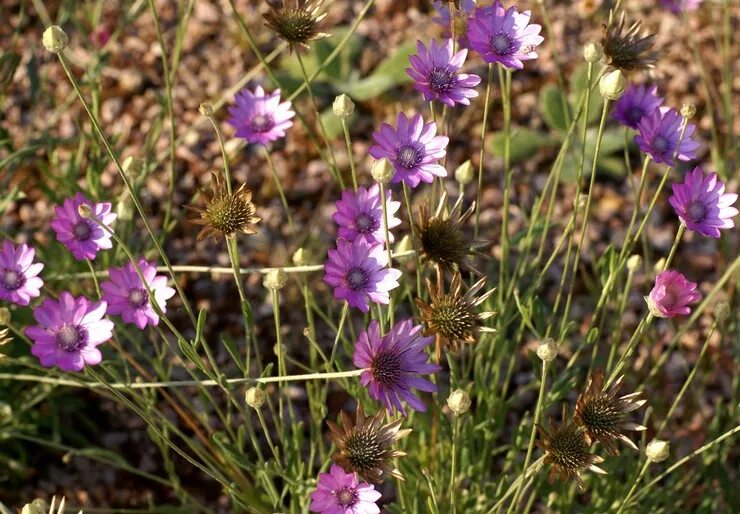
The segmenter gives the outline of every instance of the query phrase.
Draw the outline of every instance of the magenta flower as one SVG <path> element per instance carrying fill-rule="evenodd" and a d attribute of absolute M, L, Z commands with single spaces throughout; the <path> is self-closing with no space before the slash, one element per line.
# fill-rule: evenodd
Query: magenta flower
<path fill-rule="evenodd" d="M 325 514 L 378 514 L 380 510 L 376 503 L 382 496 L 380 492 L 375 490 L 373 485 L 362 482 L 358 483 L 357 473 L 346 473 L 340 465 L 332 464 L 329 473 L 319 473 L 317 488 L 311 495 L 310 511 Z"/>
<path fill-rule="evenodd" d="M 470 104 L 469 98 L 477 97 L 479 93 L 472 88 L 481 82 L 479 75 L 459 73 L 467 55 L 467 49 L 460 50 L 453 55 L 453 49 L 452 40 L 447 39 L 443 45 L 432 39 L 429 50 L 421 41 L 417 41 L 417 54 L 408 57 L 412 67 L 406 69 L 407 74 L 415 80 L 414 88 L 422 93 L 425 101 L 437 100 L 451 107 L 457 104 L 466 105 Z"/>
<path fill-rule="evenodd" d="M 390 302 L 389 291 L 399 286 L 398 279 L 402 273 L 398 270 L 389 267 L 387 254 L 382 244 L 370 244 L 363 238 L 357 238 L 352 242 L 342 239 L 337 239 L 337 249 L 328 251 L 328 259 L 324 267 L 325 272 L 324 281 L 334 288 L 334 297 L 338 299 L 345 299 L 351 307 L 357 308 L 364 312 L 368 312 L 370 301 L 380 304 L 386 304 Z"/>
<path fill-rule="evenodd" d="M 678 15 L 682 12 L 688 12 L 696 10 L 701 6 L 702 0 L 660 0 L 661 4 L 667 9 L 669 10 L 674 14 Z"/>
<path fill-rule="evenodd" d="M 732 205 L 737 201 L 738 195 L 733 193 L 725 193 L 725 184 L 717 178 L 717 173 L 711 173 L 705 177 L 702 169 L 697 166 L 694 170 L 686 174 L 684 183 L 672 185 L 673 194 L 669 198 L 669 202 L 677 215 L 689 230 L 698 232 L 706 236 L 716 238 L 720 238 L 720 229 L 726 229 L 734 227 L 733 217 L 740 211 Z"/>
<path fill-rule="evenodd" d="M 671 167 L 675 164 L 673 158 L 675 152 L 680 160 L 687 161 L 695 158 L 699 143 L 690 138 L 695 130 L 695 124 L 688 124 L 679 147 L 679 142 L 683 118 L 675 109 L 663 107 L 655 110 L 650 114 L 642 118 L 638 125 L 638 134 L 634 139 L 642 151 L 648 154 L 657 163 L 664 163 Z"/>
<path fill-rule="evenodd" d="M 436 136 L 437 125 L 433 122 L 425 124 L 419 113 L 410 119 L 403 113 L 399 113 L 397 119 L 397 129 L 392 128 L 387 122 L 382 124 L 380 130 L 372 133 L 376 144 L 369 148 L 369 152 L 375 159 L 388 158 L 395 168 L 395 172 L 392 182 L 397 183 L 402 181 L 414 189 L 421 182 L 432 183 L 434 177 L 445 177 L 447 173 L 444 167 L 436 162 L 445 155 L 449 138 L 445 136 Z"/>
<path fill-rule="evenodd" d="M 28 327 L 25 331 L 26 335 L 34 341 L 30 352 L 38 358 L 42 366 L 47 367 L 57 366 L 64 371 L 81 371 L 85 365 L 97 365 L 102 361 L 102 355 L 97 346 L 112 338 L 113 322 L 103 318 L 107 306 L 105 301 L 91 302 L 82 297 L 76 299 L 68 292 L 64 291 L 59 295 L 59 300 L 47 299 L 39 306 L 34 309 L 33 314 L 39 325 Z"/>
<path fill-rule="evenodd" d="M 662 105 L 664 98 L 657 95 L 657 86 L 654 85 L 650 87 L 642 86 L 636 86 L 631 84 L 619 100 L 615 103 L 613 113 L 613 118 L 623 125 L 633 129 L 637 129 L 640 122 L 645 116 L 652 113 Z"/>
<path fill-rule="evenodd" d="M 236 104 L 228 109 L 231 116 L 226 121 L 236 129 L 235 136 L 245 139 L 248 143 L 256 143 L 264 145 L 281 138 L 285 136 L 285 131 L 293 125 L 291 119 L 296 115 L 291 109 L 290 101 L 280 102 L 280 89 L 275 90 L 271 95 L 266 95 L 262 87 L 257 86 L 253 92 L 246 88 L 237 93 L 235 97 Z"/>
<path fill-rule="evenodd" d="M 681 315 L 687 315 L 691 312 L 689 305 L 696 303 L 701 299 L 701 295 L 697 290 L 697 284 L 688 280 L 679 272 L 671 270 L 667 270 L 660 273 L 656 278 L 655 284 L 646 300 L 650 311 L 655 317 L 672 318 Z"/>
<path fill-rule="evenodd" d="M 369 368 L 360 375 L 360 383 L 368 388 L 370 396 L 384 404 L 390 413 L 397 410 L 406 417 L 406 412 L 401 402 L 403 400 L 412 408 L 418 411 L 426 411 L 426 406 L 418 397 L 411 393 L 412 388 L 432 393 L 438 389 L 434 384 L 416 375 L 435 373 L 441 369 L 438 365 L 427 363 L 428 355 L 424 349 L 434 341 L 434 336 L 422 337 L 423 325 L 414 326 L 411 319 L 397 321 L 389 333 L 381 337 L 377 320 L 371 321 L 367 330 L 360 333 L 353 356 L 353 364 L 359 368 Z"/>
<path fill-rule="evenodd" d="M 456 13 L 456 32 L 458 36 L 458 43 L 461 48 L 470 49 L 470 44 L 467 35 L 467 23 L 476 6 L 476 0 L 462 0 L 460 13 Z M 450 31 L 450 2 L 437 0 L 434 0 L 432 5 L 437 15 L 431 20 L 446 29 L 442 37 L 449 38 L 453 37 Z"/>
<path fill-rule="evenodd" d="M 469 20 L 467 36 L 470 42 L 471 48 L 479 53 L 487 63 L 498 63 L 510 69 L 523 69 L 523 61 L 537 59 L 537 54 L 535 50 L 545 39 L 539 35 L 542 26 L 535 24 L 529 24 L 531 16 L 531 11 L 518 12 L 514 5 L 505 11 L 500 0 L 496 0 L 493 5 L 476 9 L 473 18 Z"/>
<path fill-rule="evenodd" d="M 151 303 L 149 294 L 132 263 L 128 262 L 124 267 L 109 269 L 110 280 L 100 284 L 103 294 L 103 298 L 107 303 L 107 314 L 114 315 L 121 315 L 125 323 L 134 324 L 142 331 L 147 325 L 158 326 L 159 318 Z M 160 275 L 156 275 L 156 266 L 140 258 L 138 265 L 149 289 L 154 293 L 155 300 L 162 312 L 166 312 L 166 301 L 175 294 L 175 290 L 167 286 L 167 277 Z"/>
<path fill-rule="evenodd" d="M 55 232 L 58 241 L 64 244 L 77 260 L 94 259 L 99 251 L 112 248 L 111 234 L 102 228 L 99 223 L 108 227 L 117 218 L 117 214 L 111 212 L 111 203 L 106 202 L 100 203 L 94 203 L 80 193 L 76 193 L 74 197 L 66 199 L 62 206 L 55 206 L 55 218 L 50 225 Z M 81 217 L 78 210 L 82 204 L 88 205 L 92 211 L 92 216 L 97 222 L 92 219 L 86 219 Z"/>
<path fill-rule="evenodd" d="M 0 253 L 0 300 L 5 300 L 23 306 L 28 305 L 31 299 L 39 296 L 43 281 L 37 276 L 44 267 L 43 263 L 33 263 L 35 249 L 24 244 L 15 247 L 11 242 L 6 240 L 3 244 Z"/>
<path fill-rule="evenodd" d="M 333 215 L 333 219 L 339 227 L 337 236 L 351 242 L 358 238 L 363 238 L 369 243 L 385 243 L 385 231 L 383 223 L 383 214 L 379 186 L 376 182 L 369 189 L 359 186 L 356 192 L 350 189 L 342 191 L 341 200 L 336 202 L 336 211 Z M 386 206 L 388 218 L 388 228 L 390 229 L 400 225 L 401 220 L 393 215 L 400 209 L 400 202 L 391 201 L 391 191 L 386 189 Z M 389 240 L 393 242 L 393 234 L 389 232 Z"/>

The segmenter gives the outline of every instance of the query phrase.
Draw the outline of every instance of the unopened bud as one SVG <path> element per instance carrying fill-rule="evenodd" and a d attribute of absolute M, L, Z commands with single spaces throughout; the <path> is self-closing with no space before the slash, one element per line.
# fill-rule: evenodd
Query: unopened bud
<path fill-rule="evenodd" d="M 292 257 L 292 261 L 295 266 L 304 266 L 306 263 L 306 251 L 302 248 L 298 248 L 294 253 Z"/>
<path fill-rule="evenodd" d="M 47 51 L 54 53 L 60 53 L 68 46 L 69 38 L 62 28 L 56 25 L 52 25 L 45 30 L 42 37 L 42 42 Z"/>
<path fill-rule="evenodd" d="M 714 316 L 716 321 L 721 323 L 728 319 L 730 315 L 730 309 L 729 305 L 726 301 L 722 301 L 717 303 L 714 309 Z"/>
<path fill-rule="evenodd" d="M 649 460 L 654 463 L 661 462 L 668 458 L 670 449 L 670 442 L 655 439 L 649 443 L 646 449 L 646 455 Z"/>
<path fill-rule="evenodd" d="M 9 309 L 6 307 L 0 307 L 0 326 L 6 326 L 9 324 L 11 317 Z"/>
<path fill-rule="evenodd" d="M 660 258 L 654 265 L 653 269 L 654 269 L 655 273 L 659 273 L 663 271 L 665 267 L 666 262 L 666 258 Z"/>
<path fill-rule="evenodd" d="M 447 400 L 447 404 L 450 409 L 455 415 L 459 415 L 463 414 L 469 410 L 471 403 L 471 399 L 468 393 L 460 388 L 451 393 Z"/>
<path fill-rule="evenodd" d="M 642 263 L 642 258 L 639 254 L 634 254 L 628 258 L 627 263 L 627 267 L 628 271 L 633 272 L 637 271 L 640 267 Z"/>
<path fill-rule="evenodd" d="M 21 514 L 46 514 L 49 510 L 49 506 L 44 500 L 40 499 L 35 499 L 30 503 L 25 505 L 21 510 Z"/>
<path fill-rule="evenodd" d="M 584 47 L 583 51 L 583 55 L 585 60 L 590 63 L 595 63 L 599 61 L 603 56 L 603 49 L 602 45 L 598 42 L 588 42 Z"/>
<path fill-rule="evenodd" d="M 123 161 L 122 167 L 124 171 L 128 178 L 135 179 L 140 176 L 143 172 L 145 167 L 145 163 L 142 159 L 130 156 Z"/>
<path fill-rule="evenodd" d="M 88 219 L 92 218 L 93 214 L 92 208 L 89 204 L 83 203 L 78 206 L 78 214 L 84 219 Z"/>
<path fill-rule="evenodd" d="M 680 112 L 683 118 L 688 119 L 686 120 L 692 119 L 695 115 L 697 110 L 695 104 L 691 103 L 686 103 L 682 105 Z"/>
<path fill-rule="evenodd" d="M 285 271 L 281 268 L 277 268 L 275 269 L 271 269 L 266 275 L 263 281 L 263 284 L 267 289 L 278 290 L 283 288 L 287 282 L 287 275 Z"/>
<path fill-rule="evenodd" d="M 348 118 L 353 112 L 355 107 L 354 103 L 348 95 L 344 94 L 339 94 L 335 99 L 332 106 L 334 114 L 338 117 L 344 119 Z"/>
<path fill-rule="evenodd" d="M 606 99 L 614 101 L 619 99 L 624 92 L 626 85 L 626 80 L 622 72 L 618 69 L 612 71 L 601 77 L 599 87 L 601 95 Z"/>
<path fill-rule="evenodd" d="M 553 338 L 545 338 L 539 345 L 536 350 L 536 355 L 544 362 L 550 362 L 554 360 L 557 356 L 557 346 Z"/>
<path fill-rule="evenodd" d="M 201 103 L 199 106 L 199 111 L 202 116 L 208 117 L 212 117 L 213 115 L 213 109 L 210 103 Z"/>
<path fill-rule="evenodd" d="M 395 173 L 393 166 L 390 161 L 386 158 L 382 158 L 374 162 L 371 168 L 371 175 L 378 183 L 385 184 L 389 183 L 393 177 Z"/>
<path fill-rule="evenodd" d="M 469 183 L 473 180 L 474 176 L 474 170 L 471 162 L 472 161 L 468 160 L 463 163 L 457 167 L 454 173 L 455 179 L 459 184 L 464 185 Z"/>
<path fill-rule="evenodd" d="M 264 403 L 266 398 L 266 394 L 263 390 L 258 387 L 250 387 L 245 394 L 245 400 L 248 405 L 256 410 L 262 407 Z"/>

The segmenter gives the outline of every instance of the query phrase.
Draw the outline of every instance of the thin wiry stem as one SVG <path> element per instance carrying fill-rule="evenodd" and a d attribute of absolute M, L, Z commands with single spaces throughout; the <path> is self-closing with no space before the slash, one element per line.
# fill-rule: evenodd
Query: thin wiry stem
<path fill-rule="evenodd" d="M 479 224 L 481 204 L 483 179 L 483 173 L 485 150 L 485 142 L 487 131 L 489 106 L 490 102 L 491 88 L 493 80 L 493 64 L 489 63 L 485 98 L 484 102 L 483 123 L 481 137 L 481 146 L 479 158 L 478 179 L 478 184 L 475 211 L 474 234 L 474 239 L 477 239 L 479 232 Z"/>

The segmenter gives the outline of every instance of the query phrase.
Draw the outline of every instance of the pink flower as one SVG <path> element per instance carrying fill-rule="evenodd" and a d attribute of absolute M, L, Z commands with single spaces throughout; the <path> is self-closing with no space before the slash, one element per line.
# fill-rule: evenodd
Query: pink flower
<path fill-rule="evenodd" d="M 738 214 L 738 209 L 732 206 L 737 201 L 738 195 L 733 193 L 725 193 L 725 184 L 717 178 L 717 173 L 711 173 L 705 177 L 703 171 L 699 166 L 686 174 L 684 184 L 672 184 L 673 193 L 669 198 L 669 202 L 679 218 L 686 226 L 690 230 L 698 232 L 706 236 L 716 238 L 720 238 L 720 229 L 728 229 L 734 227 L 733 217 Z"/>
<path fill-rule="evenodd" d="M 453 54 L 453 47 L 452 40 L 447 39 L 442 45 L 435 40 L 432 40 L 428 49 L 421 41 L 417 41 L 417 54 L 408 57 L 412 67 L 406 68 L 407 74 L 415 80 L 414 88 L 422 93 L 426 102 L 437 100 L 451 107 L 457 104 L 466 105 L 471 104 L 469 98 L 477 97 L 478 93 L 474 88 L 481 80 L 479 76 L 473 74 L 459 73 L 467 55 L 467 48 Z"/>
<path fill-rule="evenodd" d="M 340 200 L 336 202 L 336 211 L 333 215 L 333 219 L 339 227 L 337 236 L 351 242 L 358 238 L 364 238 L 370 243 L 385 243 L 385 231 L 383 223 L 383 211 L 380 196 L 380 186 L 376 183 L 368 189 L 361 186 L 355 192 L 350 189 L 342 191 Z M 392 191 L 386 190 L 386 204 L 390 243 L 394 240 L 389 230 L 401 224 L 401 220 L 393 215 L 400 209 L 400 202 L 390 200 Z"/>
<path fill-rule="evenodd" d="M 37 276 L 44 267 L 43 263 L 33 263 L 35 249 L 23 243 L 16 248 L 10 241 L 4 241 L 0 255 L 0 300 L 6 300 L 22 306 L 28 305 L 31 299 L 39 296 L 43 281 Z"/>
<path fill-rule="evenodd" d="M 280 103 L 280 93 L 279 89 L 267 95 L 262 87 L 257 86 L 253 92 L 246 88 L 237 93 L 235 97 L 235 105 L 228 108 L 231 116 L 226 121 L 236 129 L 236 137 L 244 138 L 247 142 L 266 145 L 285 136 L 286 130 L 292 126 L 291 118 L 295 117 L 295 112 L 291 110 L 291 103 L 287 101 Z"/>
<path fill-rule="evenodd" d="M 62 206 L 55 206 L 55 218 L 50 225 L 56 234 L 57 240 L 63 243 L 77 260 L 94 259 L 100 250 L 112 248 L 111 234 L 102 228 L 99 224 L 108 226 L 117 218 L 117 214 L 111 212 L 111 203 L 105 202 L 95 204 L 79 192 L 74 197 L 66 199 Z M 92 217 L 96 220 L 82 218 L 77 210 L 82 204 L 88 205 L 92 211 Z"/>
<path fill-rule="evenodd" d="M 667 270 L 660 273 L 656 278 L 655 284 L 646 300 L 650 311 L 655 317 L 672 318 L 681 315 L 688 315 L 692 311 L 688 305 L 696 303 L 701 299 L 701 295 L 697 290 L 697 284 L 688 280 L 679 272 L 671 270 Z"/>
<path fill-rule="evenodd" d="M 381 497 L 381 493 L 375 490 L 374 486 L 363 482 L 359 483 L 356 473 L 346 473 L 338 464 L 332 464 L 329 473 L 319 473 L 317 488 L 311 495 L 310 511 L 325 514 L 378 514 L 380 510 L 376 503 Z"/>

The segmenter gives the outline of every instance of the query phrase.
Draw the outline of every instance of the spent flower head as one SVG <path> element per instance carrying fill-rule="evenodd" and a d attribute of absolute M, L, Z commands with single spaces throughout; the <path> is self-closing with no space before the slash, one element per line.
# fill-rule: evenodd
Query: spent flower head
<path fill-rule="evenodd" d="M 434 341 L 431 337 L 422 337 L 422 326 L 413 324 L 412 319 L 405 319 L 397 322 L 386 335 L 381 335 L 378 320 L 371 320 L 367 330 L 361 332 L 355 346 L 352 363 L 359 368 L 366 368 L 360 376 L 360 383 L 368 389 L 371 397 L 381 402 L 390 413 L 396 410 L 404 416 L 407 414 L 402 402 L 406 402 L 413 409 L 422 412 L 426 411 L 426 405 L 410 391 L 416 389 L 427 392 L 436 392 L 437 388 L 434 384 L 417 375 L 431 374 L 441 370 L 438 365 L 427 363 L 428 356 L 424 349 Z"/>
<path fill-rule="evenodd" d="M 387 412 L 384 408 L 379 410 L 375 415 L 367 417 L 362 406 L 358 405 L 355 423 L 343 410 L 340 414 L 341 420 L 341 426 L 331 421 L 327 422 L 330 432 L 331 439 L 337 449 L 332 455 L 332 459 L 346 471 L 354 471 L 363 479 L 376 484 L 382 483 L 385 479 L 392 476 L 404 481 L 403 475 L 394 463 L 395 458 L 406 456 L 404 451 L 393 449 L 394 442 L 409 434 L 412 429 L 400 429 L 403 418 L 387 423 L 383 422 Z"/>
<path fill-rule="evenodd" d="M 293 124 L 292 119 L 295 115 L 289 101 L 280 102 L 280 89 L 275 90 L 271 94 L 267 94 L 261 86 L 256 86 L 253 93 L 247 87 L 238 92 L 235 97 L 235 105 L 229 107 L 230 116 L 226 121 L 236 129 L 235 136 L 244 139 L 248 142 L 266 145 L 271 142 L 285 137 L 286 132 Z"/>
<path fill-rule="evenodd" d="M 376 503 L 383 495 L 371 484 L 360 482 L 355 472 L 347 473 L 338 464 L 332 464 L 329 473 L 323 473 L 319 475 L 317 489 L 311 495 L 310 511 L 326 514 L 378 514 L 380 510 Z"/>
<path fill-rule="evenodd" d="M 682 161 L 688 161 L 696 157 L 696 151 L 700 144 L 691 138 L 696 128 L 694 124 L 688 123 L 681 139 L 681 135 L 684 119 L 674 108 L 660 107 L 642 118 L 638 125 L 638 133 L 634 139 L 641 151 L 645 152 L 657 163 L 663 163 L 671 167 L 675 165 L 674 154 Z"/>
<path fill-rule="evenodd" d="M 709 237 L 720 238 L 720 229 L 728 229 L 734 227 L 733 217 L 740 211 L 732 205 L 737 201 L 738 195 L 725 192 L 725 184 L 718 178 L 716 172 L 705 176 L 703 170 L 698 166 L 692 171 L 687 172 L 683 183 L 672 185 L 673 194 L 669 197 L 669 201 L 679 219 L 685 224 L 688 229 Z"/>
<path fill-rule="evenodd" d="M 118 216 L 110 211 L 112 206 L 110 202 L 94 203 L 78 192 L 74 197 L 66 199 L 61 206 L 55 206 L 55 217 L 51 223 L 51 227 L 55 231 L 57 240 L 63 243 L 77 260 L 94 259 L 98 251 L 112 248 L 111 234 L 100 225 L 108 227 Z M 83 217 L 80 213 L 80 205 L 85 205 L 92 210 L 91 216 Z"/>
<path fill-rule="evenodd" d="M 291 51 L 298 45 L 308 50 L 310 42 L 324 38 L 330 35 L 319 31 L 319 23 L 326 17 L 326 13 L 319 14 L 323 0 L 268 0 L 271 9 L 263 16 L 266 21 L 266 25 L 288 43 Z"/>
<path fill-rule="evenodd" d="M 412 67 L 406 68 L 406 73 L 415 81 L 414 88 L 423 94 L 424 100 L 428 102 L 436 100 L 453 108 L 456 104 L 470 105 L 470 98 L 478 97 L 478 92 L 472 89 L 482 81 L 478 75 L 462 73 L 460 71 L 467 55 L 467 48 L 454 53 L 452 39 L 447 39 L 441 44 L 433 39 L 428 49 L 422 42 L 417 40 L 417 54 L 408 56 Z"/>
<path fill-rule="evenodd" d="M 338 226 L 338 236 L 351 242 L 358 238 L 362 238 L 371 243 L 385 243 L 385 230 L 383 220 L 383 210 L 381 200 L 380 187 L 377 183 L 367 188 L 361 186 L 355 191 L 349 189 L 342 191 L 340 200 L 336 202 L 336 211 L 333 215 L 333 219 Z M 401 220 L 395 215 L 400 208 L 400 202 L 391 201 L 391 190 L 385 190 L 385 200 L 388 219 L 388 226 L 389 230 L 401 224 Z M 393 234 L 389 232 L 389 241 L 394 242 Z"/>
<path fill-rule="evenodd" d="M 21 244 L 16 247 L 9 240 L 4 241 L 0 250 L 0 299 L 23 306 L 28 305 L 31 299 L 40 296 L 40 290 L 43 285 L 43 281 L 38 275 L 44 267 L 44 263 L 34 263 L 35 249 L 25 244 Z"/>
<path fill-rule="evenodd" d="M 614 119 L 623 125 L 633 129 L 637 129 L 640 123 L 645 116 L 651 114 L 663 104 L 664 98 L 658 95 L 656 85 L 650 86 L 638 85 L 630 84 L 630 85 L 620 99 L 615 103 L 612 115 Z"/>
<path fill-rule="evenodd" d="M 691 313 L 690 305 L 699 302 L 701 295 L 697 290 L 697 284 L 686 279 L 684 275 L 679 272 L 671 270 L 665 270 L 657 275 L 654 286 L 649 295 L 645 299 L 651 313 L 656 317 L 671 318 L 681 315 L 687 315 Z"/>
<path fill-rule="evenodd" d="M 656 34 L 641 36 L 641 22 L 635 22 L 626 29 L 625 25 L 625 16 L 623 11 L 618 22 L 604 25 L 603 35 L 601 41 L 607 64 L 626 72 L 654 67 L 658 55 L 650 51 L 655 44 Z"/>

